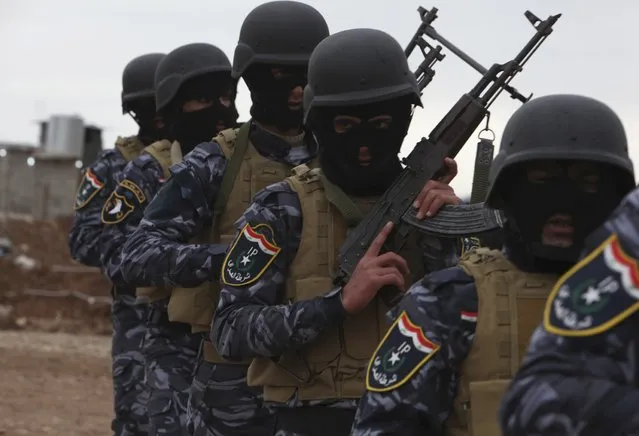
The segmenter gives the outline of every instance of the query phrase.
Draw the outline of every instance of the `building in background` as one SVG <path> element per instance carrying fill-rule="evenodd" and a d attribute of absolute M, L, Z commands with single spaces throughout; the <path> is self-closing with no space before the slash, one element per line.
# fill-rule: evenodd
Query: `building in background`
<path fill-rule="evenodd" d="M 84 124 L 83 119 L 77 116 L 54 115 L 48 120 L 40 122 L 39 145 L 0 143 L 0 212 L 32 215 L 36 219 L 52 219 L 73 215 L 73 204 L 81 172 L 84 167 L 94 161 L 102 150 L 102 130 L 98 127 Z"/>

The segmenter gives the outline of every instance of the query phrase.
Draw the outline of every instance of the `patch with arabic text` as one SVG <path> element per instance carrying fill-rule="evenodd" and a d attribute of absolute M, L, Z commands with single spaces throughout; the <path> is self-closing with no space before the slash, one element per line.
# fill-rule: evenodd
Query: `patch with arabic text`
<path fill-rule="evenodd" d="M 606 332 L 620 323 L 639 309 L 639 269 L 637 260 L 626 253 L 620 243 L 616 234 L 613 234 L 598 247 L 560 278 L 548 299 L 544 314 L 544 327 L 548 332 L 562 336 L 579 337 L 592 336 Z"/>
<path fill-rule="evenodd" d="M 78 188 L 75 199 L 74 210 L 79 210 L 86 206 L 104 186 L 104 182 L 99 179 L 88 167 L 83 175 Z"/>
<path fill-rule="evenodd" d="M 105 224 L 110 225 L 117 224 L 123 221 L 138 207 L 142 206 L 146 200 L 146 196 L 138 185 L 127 179 L 121 181 L 116 189 L 110 196 L 105 203 L 101 212 L 101 221 Z"/>
<path fill-rule="evenodd" d="M 407 312 L 403 311 L 385 335 L 374 354 L 369 363 L 366 378 L 366 386 L 369 391 L 378 392 L 387 392 L 402 386 L 432 357 L 436 354 L 440 347 L 426 337 L 421 328 L 411 321 Z"/>
<path fill-rule="evenodd" d="M 246 224 L 231 246 L 224 261 L 222 269 L 222 281 L 225 285 L 237 287 L 249 285 L 259 279 L 280 252 L 281 248 L 276 245 L 274 241 L 274 233 L 272 228 L 265 224 L 260 224 L 254 227 L 248 224 Z"/>

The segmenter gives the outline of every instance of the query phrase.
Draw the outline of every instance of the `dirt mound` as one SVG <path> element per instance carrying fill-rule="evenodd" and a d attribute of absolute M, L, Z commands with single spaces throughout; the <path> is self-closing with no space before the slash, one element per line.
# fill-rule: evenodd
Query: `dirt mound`
<path fill-rule="evenodd" d="M 110 285 L 97 268 L 84 267 L 71 258 L 67 245 L 68 231 L 71 225 L 71 218 L 66 218 L 53 221 L 41 221 L 22 216 L 4 216 L 0 229 L 0 237 L 7 237 L 11 243 L 11 253 L 0 258 L 0 303 L 6 310 L 0 312 L 0 328 L 21 328 L 51 331 L 110 333 L 109 313 Z"/>

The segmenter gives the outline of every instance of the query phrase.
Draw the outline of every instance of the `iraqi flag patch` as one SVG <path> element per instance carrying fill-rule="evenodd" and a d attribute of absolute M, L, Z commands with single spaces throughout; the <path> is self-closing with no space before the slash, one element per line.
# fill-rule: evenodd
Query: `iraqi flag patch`
<path fill-rule="evenodd" d="M 639 271 L 637 260 L 626 253 L 620 243 L 617 235 L 613 234 L 559 279 L 548 299 L 544 314 L 544 327 L 548 332 L 562 336 L 583 337 L 604 333 L 620 323 L 639 309 Z"/>
<path fill-rule="evenodd" d="M 258 280 L 267 269 L 282 249 L 276 245 L 274 241 L 274 233 L 272 228 L 268 225 L 264 224 L 260 224 L 254 227 L 248 224 L 246 224 L 241 231 L 231 246 L 224 261 L 221 274 L 223 284 L 234 287 L 246 286 Z"/>
<path fill-rule="evenodd" d="M 385 392 L 393 390 L 403 385 L 439 350 L 440 346 L 427 338 L 421 328 L 411 321 L 407 312 L 403 311 L 385 335 L 374 354 L 369 363 L 366 378 L 366 386 L 369 391 L 378 392 Z"/>
<path fill-rule="evenodd" d="M 104 186 L 104 182 L 99 179 L 91 170 L 90 168 L 87 168 L 83 175 L 76 194 L 74 210 L 79 210 L 86 206 Z"/>

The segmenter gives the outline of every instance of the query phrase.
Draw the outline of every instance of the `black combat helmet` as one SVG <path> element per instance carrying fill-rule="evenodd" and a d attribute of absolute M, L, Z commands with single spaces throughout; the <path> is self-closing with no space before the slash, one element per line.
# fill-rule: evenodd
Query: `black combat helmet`
<path fill-rule="evenodd" d="M 155 93 L 154 80 L 156 69 L 161 60 L 165 57 L 165 54 L 159 53 L 150 53 L 135 58 L 128 63 L 123 70 L 122 79 L 122 88 L 121 99 L 123 114 L 131 111 L 131 103 L 138 100 L 148 98 L 153 98 Z"/>
<path fill-rule="evenodd" d="M 333 34 L 322 41 L 315 49 L 309 61 L 308 83 L 304 91 L 304 111 L 306 120 L 312 108 L 362 105 L 412 95 L 413 104 L 421 105 L 419 89 L 415 76 L 409 67 L 403 49 L 393 37 L 383 31 L 372 29 L 352 29 Z"/>
<path fill-rule="evenodd" d="M 540 97 L 532 100 L 522 106 L 511 116 L 503 132 L 499 151 L 490 170 L 489 187 L 486 204 L 494 208 L 503 208 L 502 196 L 504 192 L 503 177 L 505 170 L 516 164 L 535 160 L 550 159 L 562 160 L 567 159 L 578 159 L 610 164 L 618 169 L 617 176 L 619 192 L 622 196 L 635 187 L 633 164 L 629 156 L 626 135 L 621 121 L 611 108 L 599 101 L 585 96 L 560 94 Z"/>
<path fill-rule="evenodd" d="M 213 45 L 205 43 L 192 43 L 177 48 L 170 52 L 160 63 L 155 74 L 155 82 L 156 88 L 155 97 L 157 110 L 159 111 L 166 107 L 174 98 L 185 81 L 208 73 L 231 72 L 231 64 L 228 58 L 222 50 Z"/>
<path fill-rule="evenodd" d="M 328 25 L 321 14 L 311 6 L 295 1 L 274 1 L 260 5 L 251 11 L 242 24 L 238 44 L 234 52 L 232 75 L 236 79 L 242 76 L 250 65 L 257 64 L 274 64 L 300 66 L 306 65 L 313 50 L 319 42 L 329 35 Z"/>

